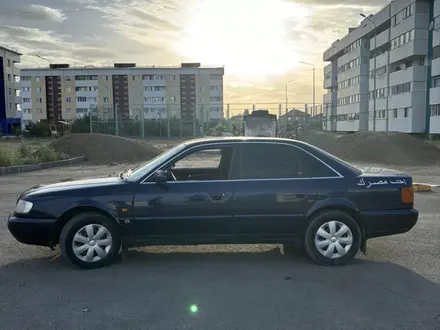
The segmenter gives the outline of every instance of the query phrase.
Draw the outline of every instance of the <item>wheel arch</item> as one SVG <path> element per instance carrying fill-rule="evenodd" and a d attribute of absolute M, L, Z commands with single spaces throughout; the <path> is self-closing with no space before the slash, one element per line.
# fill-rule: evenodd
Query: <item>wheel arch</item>
<path fill-rule="evenodd" d="M 365 255 L 366 251 L 366 230 L 365 225 L 362 220 L 359 209 L 356 204 L 350 201 L 342 199 L 335 199 L 333 200 L 326 200 L 322 203 L 318 203 L 313 206 L 309 211 L 306 216 L 307 220 L 307 224 L 310 223 L 310 220 L 322 213 L 329 211 L 340 211 L 345 213 L 352 217 L 358 225 L 361 232 L 361 245 L 360 249 Z"/>
<path fill-rule="evenodd" d="M 51 245 L 54 246 L 58 244 L 60 238 L 61 232 L 66 224 L 71 219 L 75 216 L 82 213 L 91 212 L 100 214 L 114 221 L 116 225 L 120 226 L 120 223 L 117 218 L 108 211 L 98 206 L 94 205 L 77 205 L 64 212 L 58 219 L 54 228 L 51 234 Z"/>

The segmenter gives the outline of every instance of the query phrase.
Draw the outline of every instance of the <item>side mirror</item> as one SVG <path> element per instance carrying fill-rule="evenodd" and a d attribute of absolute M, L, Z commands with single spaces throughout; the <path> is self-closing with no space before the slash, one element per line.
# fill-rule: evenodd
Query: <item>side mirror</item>
<path fill-rule="evenodd" d="M 163 183 L 167 182 L 168 176 L 166 171 L 162 170 L 157 170 L 155 173 L 155 179 L 157 183 Z"/>

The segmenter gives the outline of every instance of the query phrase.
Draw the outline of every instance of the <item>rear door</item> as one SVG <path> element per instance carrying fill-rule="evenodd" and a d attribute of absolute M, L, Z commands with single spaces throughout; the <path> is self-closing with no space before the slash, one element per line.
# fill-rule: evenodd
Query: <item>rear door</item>
<path fill-rule="evenodd" d="M 302 227 L 306 214 L 316 201 L 320 189 L 321 179 L 329 183 L 327 179 L 340 178 L 337 174 L 312 155 L 294 145 L 271 142 L 246 142 L 240 144 L 239 153 L 240 165 L 234 173 L 234 233 L 246 235 L 266 236 L 270 237 L 295 234 Z"/>

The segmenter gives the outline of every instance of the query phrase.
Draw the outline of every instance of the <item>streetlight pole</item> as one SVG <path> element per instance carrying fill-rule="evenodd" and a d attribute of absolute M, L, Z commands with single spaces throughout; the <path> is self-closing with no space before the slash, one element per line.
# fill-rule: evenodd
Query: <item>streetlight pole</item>
<path fill-rule="evenodd" d="M 376 56 L 374 56 L 373 67 L 374 65 L 373 73 L 374 77 L 373 78 L 373 131 L 376 131 L 376 78 L 377 74 L 376 69 Z M 366 19 L 373 24 L 374 28 L 374 49 L 375 51 L 377 45 L 376 41 L 377 33 L 377 26 L 375 22 L 365 15 L 365 14 L 361 13 L 360 16 Z M 388 108 L 386 115 L 388 119 Z M 368 115 L 368 119 L 369 121 L 369 117 Z"/>
<path fill-rule="evenodd" d="M 312 66 L 313 70 L 313 110 L 311 111 L 316 111 L 315 106 L 315 65 L 311 63 L 300 61 L 299 63 L 307 65 Z"/>

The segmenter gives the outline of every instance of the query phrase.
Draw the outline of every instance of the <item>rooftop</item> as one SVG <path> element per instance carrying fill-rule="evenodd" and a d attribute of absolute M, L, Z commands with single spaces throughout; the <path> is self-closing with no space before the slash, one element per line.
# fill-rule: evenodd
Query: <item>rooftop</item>
<path fill-rule="evenodd" d="M 36 71 L 47 70 L 101 70 L 126 69 L 132 70 L 141 69 L 204 69 L 224 69 L 224 66 L 216 65 L 202 65 L 199 63 L 182 63 L 178 65 L 141 65 L 139 66 L 133 63 L 133 64 L 125 66 L 121 66 L 117 63 L 110 65 L 74 65 L 53 63 L 48 66 L 38 66 L 34 65 L 27 67 L 22 67 L 21 70 L 32 70 Z M 187 65 L 192 64 L 194 65 Z"/>
<path fill-rule="evenodd" d="M 10 49 L 0 46 L 0 50 L 5 51 L 7 51 L 15 54 L 20 56 L 24 54 L 22 54 L 14 50 Z"/>

